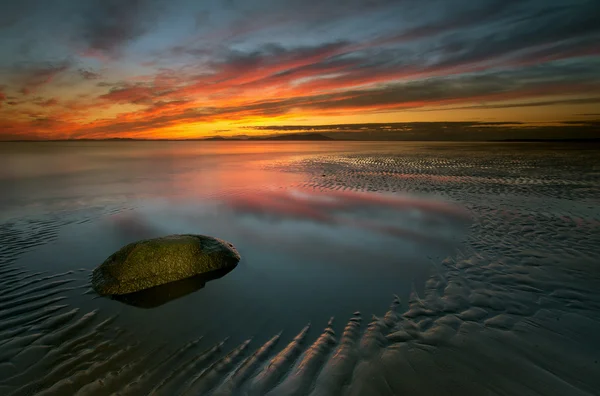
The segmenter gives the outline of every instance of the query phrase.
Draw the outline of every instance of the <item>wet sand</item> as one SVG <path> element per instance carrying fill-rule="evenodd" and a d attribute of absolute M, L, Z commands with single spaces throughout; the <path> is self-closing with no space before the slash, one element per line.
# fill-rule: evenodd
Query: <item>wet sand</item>
<path fill-rule="evenodd" d="M 160 146 L 120 143 L 79 147 L 34 146 L 2 147 L 12 153 L 0 176 L 0 188 L 8 192 L 0 201 L 0 394 L 241 395 L 445 395 L 593 395 L 600 387 L 600 272 L 597 265 L 600 254 L 600 150 L 577 145 L 420 143 L 212 143 Z M 89 272 L 123 244 L 142 238 L 185 232 L 205 233 L 233 241 L 243 257 L 238 268 L 220 278 L 205 280 L 176 298 L 149 308 L 98 297 L 89 290 Z M 28 162 L 25 171 L 16 164 Z"/>

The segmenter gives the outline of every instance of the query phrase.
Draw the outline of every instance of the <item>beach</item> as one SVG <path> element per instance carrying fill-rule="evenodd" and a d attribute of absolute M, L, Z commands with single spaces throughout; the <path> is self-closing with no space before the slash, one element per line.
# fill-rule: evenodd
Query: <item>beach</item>
<path fill-rule="evenodd" d="M 597 144 L 556 143 L 430 142 L 125 142 L 0 143 L 0 395 L 91 395 L 397 395 L 593 395 L 600 387 L 600 268 L 600 150 Z M 90 288 L 91 271 L 122 246 L 137 240 L 184 233 L 211 235 L 234 243 L 242 258 L 237 268 L 219 278 L 205 279 L 156 306 L 141 306 L 99 296 Z"/>

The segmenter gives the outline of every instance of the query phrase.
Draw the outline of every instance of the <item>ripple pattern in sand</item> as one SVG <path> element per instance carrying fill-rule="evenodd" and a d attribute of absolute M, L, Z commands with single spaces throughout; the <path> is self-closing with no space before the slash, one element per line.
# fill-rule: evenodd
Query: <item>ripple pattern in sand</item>
<path fill-rule="evenodd" d="M 437 268 L 420 295 L 415 291 L 406 303 L 392 297 L 389 310 L 367 320 L 358 312 L 350 318 L 333 318 L 327 323 L 311 323 L 294 334 L 275 334 L 262 344 L 249 339 L 235 344 L 226 339 L 214 345 L 205 345 L 201 336 L 176 350 L 138 343 L 133 335 L 117 327 L 113 317 L 102 318 L 97 311 L 83 312 L 67 303 L 67 293 L 83 292 L 85 277 L 73 272 L 59 274 L 33 273 L 13 265 L 17 256 L 54 239 L 61 223 L 57 220 L 4 223 L 0 229 L 0 393 L 8 395 L 105 395 L 109 394 L 130 395 L 401 395 L 595 395 L 600 387 L 600 298 L 597 293 L 600 282 L 597 259 L 600 255 L 598 199 L 600 186 L 588 158 L 557 156 L 559 166 L 549 167 L 548 159 L 499 155 L 466 160 L 455 155 L 422 156 L 403 157 L 372 155 L 324 156 L 299 160 L 291 169 L 313 175 L 303 187 L 318 189 L 347 189 L 438 194 L 467 206 L 475 220 L 465 244 L 454 255 L 435 262 Z M 310 333 L 320 334 L 314 342 L 306 342 Z"/>

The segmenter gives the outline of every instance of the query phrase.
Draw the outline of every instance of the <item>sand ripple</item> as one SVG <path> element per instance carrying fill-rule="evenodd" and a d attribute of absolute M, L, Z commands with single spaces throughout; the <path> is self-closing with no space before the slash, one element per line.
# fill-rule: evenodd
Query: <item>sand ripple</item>
<path fill-rule="evenodd" d="M 585 153 L 575 156 L 565 152 L 549 155 L 475 155 L 441 154 L 316 156 L 285 164 L 285 170 L 309 173 L 309 181 L 300 187 L 318 190 L 345 190 L 402 192 L 436 194 L 467 207 L 474 220 L 466 241 L 453 255 L 435 262 L 436 269 L 420 294 L 414 291 L 406 303 L 392 296 L 389 310 L 364 322 L 359 311 L 350 318 L 337 318 L 346 324 L 339 338 L 335 333 L 333 317 L 313 343 L 306 341 L 317 326 L 308 324 L 293 337 L 275 334 L 263 344 L 248 339 L 234 346 L 226 339 L 214 345 L 206 345 L 200 336 L 176 350 L 138 343 L 133 335 L 117 327 L 114 317 L 105 318 L 96 311 L 84 312 L 68 303 L 67 295 L 85 287 L 88 273 L 32 273 L 13 264 L 19 255 L 55 239 L 63 220 L 5 222 L 0 230 L 0 395 L 147 395 L 401 395 L 530 395 L 595 395 L 600 387 L 600 307 L 598 258 L 600 254 L 600 184 L 590 165 L 591 157 Z"/>

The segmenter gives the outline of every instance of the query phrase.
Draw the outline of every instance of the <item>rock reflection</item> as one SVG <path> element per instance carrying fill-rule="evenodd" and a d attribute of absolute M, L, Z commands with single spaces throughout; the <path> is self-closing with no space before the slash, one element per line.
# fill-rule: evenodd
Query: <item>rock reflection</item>
<path fill-rule="evenodd" d="M 234 268 L 227 268 L 213 271 L 188 278 L 128 294 L 116 295 L 110 296 L 110 298 L 132 306 L 148 309 L 158 307 L 172 301 L 180 298 L 204 288 L 207 282 L 223 277 Z"/>

